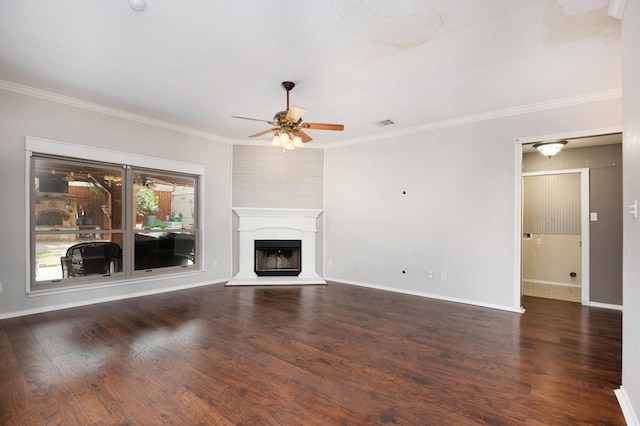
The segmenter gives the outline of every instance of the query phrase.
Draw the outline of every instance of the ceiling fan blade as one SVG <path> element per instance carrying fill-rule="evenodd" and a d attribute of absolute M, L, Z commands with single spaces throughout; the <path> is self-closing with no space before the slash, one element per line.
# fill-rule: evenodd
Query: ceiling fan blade
<path fill-rule="evenodd" d="M 304 108 L 295 105 L 290 107 L 287 113 L 286 118 L 288 120 L 290 120 L 295 123 L 298 122 L 306 111 Z"/>
<path fill-rule="evenodd" d="M 301 138 L 303 143 L 305 143 L 311 141 L 312 139 L 308 134 L 303 131 L 299 129 L 298 128 L 298 133 Z"/>
<path fill-rule="evenodd" d="M 317 123 L 311 123 L 305 122 L 307 123 L 303 123 L 299 126 L 307 129 L 328 130 L 340 131 L 344 130 L 344 126 L 343 124 L 339 124 Z"/>
<path fill-rule="evenodd" d="M 269 129 L 258 133 L 256 134 L 251 135 L 248 137 L 256 137 L 264 135 L 272 132 L 278 129 L 272 128 L 274 129 Z"/>
<path fill-rule="evenodd" d="M 278 125 L 272 121 L 268 120 L 258 119 L 245 117 L 237 116 L 232 116 L 230 117 L 235 118 L 249 120 L 263 122 L 265 122 L 275 126 L 276 125 Z"/>

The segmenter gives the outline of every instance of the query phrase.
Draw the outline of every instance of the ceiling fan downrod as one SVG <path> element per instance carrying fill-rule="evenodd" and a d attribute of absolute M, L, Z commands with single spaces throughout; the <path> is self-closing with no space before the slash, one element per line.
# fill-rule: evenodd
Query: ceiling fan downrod
<path fill-rule="evenodd" d="M 281 85 L 286 91 L 286 106 L 287 112 L 289 109 L 289 92 L 295 87 L 295 83 L 294 83 L 290 81 L 285 81 L 281 83 Z"/>

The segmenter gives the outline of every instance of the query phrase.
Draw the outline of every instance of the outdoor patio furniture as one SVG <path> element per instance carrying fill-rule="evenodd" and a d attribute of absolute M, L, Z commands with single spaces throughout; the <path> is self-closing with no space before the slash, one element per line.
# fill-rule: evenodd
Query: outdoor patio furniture
<path fill-rule="evenodd" d="M 122 249 L 117 243 L 102 241 L 96 242 L 87 242 L 75 244 L 67 249 L 66 256 L 60 257 L 62 269 L 63 278 L 92 275 L 98 274 L 103 275 L 122 271 Z"/>
<path fill-rule="evenodd" d="M 176 266 L 183 266 L 195 261 L 195 236 L 192 234 L 186 234 L 162 232 L 147 232 L 135 234 L 135 270 L 142 270 L 165 267 Z"/>

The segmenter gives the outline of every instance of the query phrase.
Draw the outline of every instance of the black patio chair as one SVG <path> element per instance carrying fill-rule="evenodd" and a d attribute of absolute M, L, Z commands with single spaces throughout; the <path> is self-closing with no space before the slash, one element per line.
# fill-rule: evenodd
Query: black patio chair
<path fill-rule="evenodd" d="M 63 278 L 92 275 L 98 274 L 103 275 L 122 271 L 122 252 L 121 248 L 118 244 L 111 242 L 86 242 L 76 244 L 68 248 L 65 256 L 61 257 L 61 262 Z"/>

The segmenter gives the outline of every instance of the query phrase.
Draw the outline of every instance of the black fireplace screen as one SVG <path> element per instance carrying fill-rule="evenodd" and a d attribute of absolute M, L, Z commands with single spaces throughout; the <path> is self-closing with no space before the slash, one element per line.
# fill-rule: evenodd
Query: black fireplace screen
<path fill-rule="evenodd" d="M 254 267 L 255 273 L 259 276 L 298 276 L 301 271 L 301 240 L 255 240 L 255 263 Z"/>

